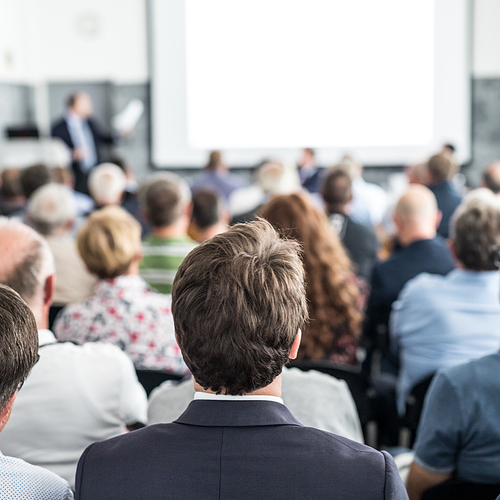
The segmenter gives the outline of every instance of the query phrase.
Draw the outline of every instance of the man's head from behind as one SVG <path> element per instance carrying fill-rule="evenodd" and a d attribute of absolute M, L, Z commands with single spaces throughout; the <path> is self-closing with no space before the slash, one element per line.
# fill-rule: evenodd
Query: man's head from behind
<path fill-rule="evenodd" d="M 191 223 L 196 233 L 196 241 L 202 242 L 211 237 L 227 230 L 227 225 L 229 221 L 229 213 L 225 208 L 219 195 L 215 191 L 207 189 L 199 189 L 193 195 L 193 206 Z"/>
<path fill-rule="evenodd" d="M 22 171 L 20 175 L 20 181 L 23 191 L 24 195 L 28 200 L 32 195 L 32 194 L 42 186 L 43 186 L 51 182 L 51 177 L 50 172 L 47 166 L 43 164 L 38 164 L 27 168 Z"/>
<path fill-rule="evenodd" d="M 173 174 L 165 172 L 161 172 L 147 178 L 140 187 L 139 196 L 143 210 L 148 221 L 154 228 L 165 228 L 173 225 L 183 218 L 186 219 L 186 228 L 189 221 L 188 214 L 188 208 L 190 207 L 191 195 L 188 185 L 179 177 Z"/>
<path fill-rule="evenodd" d="M 486 271 L 498 269 L 497 261 L 497 248 L 500 243 L 500 199 L 484 187 L 471 192 L 457 209 L 453 215 L 450 227 L 450 237 L 452 241 L 452 249 L 457 260 L 467 269 L 475 271 Z"/>
<path fill-rule="evenodd" d="M 48 313 L 52 300 L 54 288 L 54 263 L 50 249 L 45 241 L 32 229 L 22 223 L 0 218 L 0 261 L 0 283 L 8 286 L 15 290 L 27 303 L 35 315 L 39 328 L 46 328 L 48 323 Z"/>
<path fill-rule="evenodd" d="M 327 175 L 323 183 L 322 196 L 325 202 L 328 213 L 339 212 L 346 212 L 349 203 L 352 199 L 352 182 L 350 176 L 347 171 L 340 167 L 336 168 L 334 167 Z"/>
<path fill-rule="evenodd" d="M 434 195 L 427 187 L 420 185 L 411 185 L 407 191 L 399 200 L 395 208 L 393 218 L 396 228 L 396 232 L 399 240 L 402 245 L 407 245 L 416 241 L 426 239 L 433 239 L 436 235 L 436 231 L 441 219 L 441 214 L 438 209 L 436 200 Z"/>
<path fill-rule="evenodd" d="M 111 205 L 120 205 L 125 191 L 127 182 L 125 174 L 121 168 L 111 163 L 103 163 L 95 168 L 90 175 L 88 182 L 89 191 L 96 205 L 100 207 Z"/>
<path fill-rule="evenodd" d="M 432 184 L 445 182 L 445 181 L 449 180 L 452 175 L 453 165 L 450 159 L 446 155 L 439 154 L 432 156 L 426 163 L 428 175 Z"/>
<path fill-rule="evenodd" d="M 482 187 L 488 188 L 495 194 L 500 194 L 500 161 L 495 161 L 487 166 L 483 173 L 482 182 Z"/>
<path fill-rule="evenodd" d="M 199 386 L 214 392 L 235 395 L 249 393 L 267 386 L 279 375 L 288 359 L 299 330 L 307 319 L 307 309 L 304 286 L 304 272 L 299 253 L 301 247 L 294 241 L 281 239 L 269 223 L 261 220 L 250 224 L 240 224 L 200 245 L 188 255 L 179 268 L 173 285 L 172 308 L 177 339 L 185 360 Z"/>
<path fill-rule="evenodd" d="M 25 303 L 17 293 L 7 286 L 0 285 L 0 431 L 3 429 L 10 415 L 15 395 L 22 385 L 37 360 L 38 346 L 38 337 L 36 321 L 33 314 Z"/>

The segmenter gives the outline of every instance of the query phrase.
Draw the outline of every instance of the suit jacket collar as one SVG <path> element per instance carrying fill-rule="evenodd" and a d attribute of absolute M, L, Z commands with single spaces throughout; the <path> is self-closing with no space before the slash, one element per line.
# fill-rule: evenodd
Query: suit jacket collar
<path fill-rule="evenodd" d="M 189 425 L 216 427 L 238 427 L 261 426 L 284 425 L 291 425 L 302 426 L 283 404 L 267 401 L 218 401 L 196 400 L 191 402 L 186 411 L 174 422 Z"/>

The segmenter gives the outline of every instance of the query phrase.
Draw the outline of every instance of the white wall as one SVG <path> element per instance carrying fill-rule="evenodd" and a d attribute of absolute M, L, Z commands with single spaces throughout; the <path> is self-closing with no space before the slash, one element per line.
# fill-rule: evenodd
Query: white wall
<path fill-rule="evenodd" d="M 0 0 L 0 80 L 24 82 L 65 81 L 100 81 L 107 80 L 119 83 L 140 83 L 148 80 L 146 18 L 146 0 Z"/>
<path fill-rule="evenodd" d="M 473 0 L 474 8 L 473 35 L 473 76 L 477 78 L 489 78 L 500 77 L 500 0 Z"/>

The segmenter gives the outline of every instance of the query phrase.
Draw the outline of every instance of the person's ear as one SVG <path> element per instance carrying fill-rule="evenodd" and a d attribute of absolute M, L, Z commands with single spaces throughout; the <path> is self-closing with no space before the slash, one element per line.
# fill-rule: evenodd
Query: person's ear
<path fill-rule="evenodd" d="M 15 399 L 17 395 L 17 390 L 14 394 L 4 407 L 0 412 L 0 432 L 1 432 L 7 423 L 10 417 Z"/>
<path fill-rule="evenodd" d="M 458 261 L 456 253 L 454 240 L 450 239 L 447 240 L 447 243 L 448 247 L 451 254 L 456 263 Z"/>
<path fill-rule="evenodd" d="M 437 230 L 441 222 L 442 218 L 442 212 L 439 210 L 437 210 L 436 219 L 436 225 L 435 229 Z"/>
<path fill-rule="evenodd" d="M 44 306 L 46 306 L 50 307 L 52 303 L 54 295 L 55 289 L 55 276 L 56 275 L 52 274 L 45 280 L 44 290 L 43 301 Z"/>
<path fill-rule="evenodd" d="M 300 345 L 302 334 L 301 330 L 299 329 L 292 345 L 289 356 L 290 359 L 296 359 Z"/>
<path fill-rule="evenodd" d="M 192 203 L 188 203 L 185 208 L 184 210 L 184 214 L 187 219 L 190 220 L 191 220 L 193 206 Z"/>
<path fill-rule="evenodd" d="M 392 217 L 394 224 L 396 227 L 398 233 L 399 233 L 403 225 L 402 222 L 402 220 L 398 213 L 394 212 Z"/>

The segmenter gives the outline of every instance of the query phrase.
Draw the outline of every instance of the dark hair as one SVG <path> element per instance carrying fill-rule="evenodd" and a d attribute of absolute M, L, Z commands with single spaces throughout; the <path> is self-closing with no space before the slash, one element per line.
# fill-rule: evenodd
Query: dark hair
<path fill-rule="evenodd" d="M 209 160 L 205 168 L 209 171 L 217 171 L 223 164 L 221 151 L 211 151 L 209 156 Z"/>
<path fill-rule="evenodd" d="M 472 202 L 470 206 L 459 207 L 452 220 L 450 233 L 453 241 L 456 257 L 467 269 L 475 271 L 488 271 L 498 269 L 497 256 L 495 249 L 500 243 L 500 210 L 496 207 L 486 203 L 476 203 Z"/>
<path fill-rule="evenodd" d="M 346 205 L 352 199 L 352 182 L 348 172 L 340 168 L 335 168 L 328 173 L 324 181 L 322 192 L 323 198 L 327 206 L 327 212 L 330 213 L 335 212 L 338 208 Z"/>
<path fill-rule="evenodd" d="M 20 182 L 20 171 L 16 169 L 7 169 L 2 171 L 1 176 L 0 195 L 5 198 L 13 198 L 23 196 L 23 189 Z"/>
<path fill-rule="evenodd" d="M 302 255 L 305 269 L 310 322 L 304 328 L 301 348 L 298 358 L 320 359 L 327 357 L 336 347 L 336 342 L 341 336 L 348 335 L 352 338 L 360 337 L 362 315 L 359 304 L 360 292 L 354 281 L 354 277 L 351 271 L 352 264 L 338 236 L 330 227 L 325 213 L 317 210 L 305 196 L 301 194 L 275 196 L 263 209 L 262 217 L 269 221 L 285 238 L 293 238 L 303 245 L 304 251 Z"/>
<path fill-rule="evenodd" d="M 289 357 L 290 350 L 298 331 L 307 319 L 307 308 L 303 280 L 303 267 L 299 256 L 300 248 L 298 242 L 282 240 L 269 223 L 261 220 L 252 223 L 235 225 L 227 232 L 216 236 L 191 251 L 178 269 L 172 290 L 172 310 L 178 342 L 186 363 L 198 384 L 217 393 L 237 395 L 251 392 L 268 385 L 280 374 Z"/>
<path fill-rule="evenodd" d="M 37 360 L 38 346 L 38 335 L 36 322 L 33 313 L 17 293 L 7 286 L 0 285 L 0 409 L 4 409 L 6 405 L 17 390 L 19 390 Z"/>
<path fill-rule="evenodd" d="M 80 95 L 80 92 L 76 92 L 69 95 L 66 100 L 66 107 L 69 108 L 73 108 L 77 100 Z"/>
<path fill-rule="evenodd" d="M 487 188 L 491 190 L 495 194 L 500 194 L 500 176 L 495 176 L 492 171 L 492 169 L 490 166 L 483 174 L 483 185 Z"/>
<path fill-rule="evenodd" d="M 20 181 L 24 194 L 27 199 L 40 187 L 46 184 L 50 183 L 51 179 L 50 172 L 46 165 L 42 164 L 38 164 L 27 168 L 22 171 L 20 175 Z"/>
<path fill-rule="evenodd" d="M 456 147 L 453 144 L 449 143 L 445 143 L 442 147 L 447 149 L 452 153 L 454 153 L 456 151 Z"/>
<path fill-rule="evenodd" d="M 192 201 L 193 207 L 192 216 L 192 220 L 199 229 L 206 229 L 220 222 L 222 214 L 222 204 L 220 198 L 216 192 L 208 189 L 199 189 L 193 195 Z"/>
<path fill-rule="evenodd" d="M 432 178 L 433 182 L 443 182 L 449 179 L 453 166 L 450 160 L 445 156 L 441 154 L 437 154 L 428 159 L 427 166 L 428 171 Z"/>
<path fill-rule="evenodd" d="M 140 194 L 140 198 L 143 205 L 145 214 L 148 221 L 152 226 L 158 228 L 170 226 L 180 218 L 183 212 L 184 206 L 184 202 L 180 185 L 173 180 L 161 178 L 157 178 L 154 182 L 147 184 Z"/>

